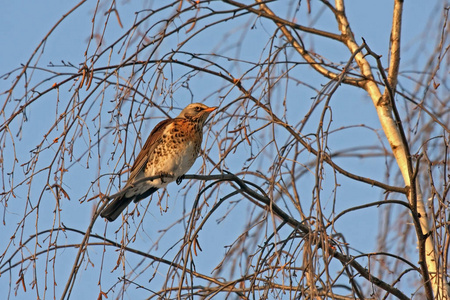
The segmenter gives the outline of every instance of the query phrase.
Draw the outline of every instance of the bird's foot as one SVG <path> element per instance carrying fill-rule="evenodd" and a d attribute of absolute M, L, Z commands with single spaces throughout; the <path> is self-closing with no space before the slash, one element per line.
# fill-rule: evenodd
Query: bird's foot
<path fill-rule="evenodd" d="M 171 174 L 162 172 L 161 171 L 160 176 L 161 183 L 165 183 L 167 182 L 163 179 L 166 177 L 167 178 L 172 178 L 174 177 L 173 174 Z"/>
<path fill-rule="evenodd" d="M 183 176 L 178 177 L 176 180 L 177 185 L 179 185 L 183 182 L 182 181 L 185 177 L 185 175 L 181 175 Z"/>

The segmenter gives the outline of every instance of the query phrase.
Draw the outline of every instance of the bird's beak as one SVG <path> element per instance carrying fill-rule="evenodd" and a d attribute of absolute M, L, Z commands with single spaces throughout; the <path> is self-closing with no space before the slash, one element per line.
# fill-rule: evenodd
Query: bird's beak
<path fill-rule="evenodd" d="M 217 109 L 217 107 L 209 107 L 203 110 L 206 112 L 210 112 L 209 113 Z"/>

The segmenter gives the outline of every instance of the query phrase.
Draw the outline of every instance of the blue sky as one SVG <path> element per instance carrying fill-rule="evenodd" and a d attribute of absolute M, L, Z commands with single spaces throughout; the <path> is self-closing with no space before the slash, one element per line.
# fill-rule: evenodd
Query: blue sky
<path fill-rule="evenodd" d="M 42 39 L 62 16 L 77 3 L 66 1 L 46 1 L 45 5 L 37 1 L 4 1 L 0 15 L 0 33 L 3 45 L 0 49 L 0 75 L 16 68 L 25 63 Z M 96 2 L 86 2 L 73 14 L 68 16 L 54 32 L 46 43 L 39 65 L 45 67 L 48 63 L 59 64 L 62 60 L 76 64 L 82 63 L 92 27 L 92 15 Z M 342 87 L 337 92 L 333 101 L 333 126 L 337 129 L 347 125 L 347 120 L 351 118 L 353 124 L 363 124 L 376 130 L 357 130 L 348 135 L 345 130 L 329 138 L 335 151 L 355 142 L 370 144 L 380 134 L 378 121 L 371 106 L 371 100 L 359 90 Z M 347 1 L 348 15 L 358 41 L 363 37 L 375 52 L 383 55 L 384 64 L 387 59 L 392 0 L 377 1 Z M 99 176 L 114 171 L 114 162 L 106 163 L 111 148 L 103 146 L 101 153 L 106 155 L 92 161 L 90 169 L 82 162 L 76 172 L 67 175 L 71 180 L 68 189 L 73 196 L 70 202 L 64 203 L 66 209 L 61 212 L 65 225 L 69 227 L 86 228 L 95 202 L 79 204 L 78 199 L 86 192 L 87 186 Z M 420 65 L 424 63 L 415 46 L 431 15 L 441 2 L 437 0 L 428 2 L 418 1 L 405 1 L 403 40 L 405 55 L 401 60 L 409 66 Z M 221 222 L 217 222 L 198 237 L 203 249 L 197 260 L 197 268 L 207 270 L 212 265 L 217 264 L 220 259 L 226 248 L 217 248 L 215 244 L 231 245 L 241 227 L 239 214 L 232 214 Z M 184 200 L 184 190 L 174 185 L 169 190 L 170 198 L 168 211 L 162 214 L 153 202 L 140 232 L 140 249 L 149 249 L 152 242 L 159 238 L 160 233 L 154 231 L 152 227 L 163 228 L 191 209 L 191 203 Z M 55 114 L 51 107 L 39 104 L 26 111 L 31 125 L 27 124 L 21 140 L 16 146 L 20 162 L 26 161 L 30 151 L 42 138 L 46 131 L 46 121 L 52 123 Z M 359 219 L 368 221 L 355 227 L 351 220 L 335 225 L 349 238 L 349 242 L 360 250 L 369 251 L 374 248 L 375 238 L 367 240 L 367 233 L 378 227 L 377 210 L 373 208 L 359 212 Z M 103 271 L 93 268 L 79 276 L 77 284 L 83 284 L 83 289 L 75 288 L 74 295 L 78 298 L 82 296 L 91 298 L 98 293 L 98 279 L 100 276 L 104 289 L 121 274 L 109 272 L 114 265 L 118 253 L 110 251 Z M 380 200 L 380 190 L 368 188 L 364 185 L 354 184 L 350 190 L 339 191 L 338 211 L 363 202 Z M 120 28 L 115 20 L 110 21 L 106 38 L 106 45 L 122 34 L 133 23 L 135 16 L 134 11 L 142 9 L 126 2 L 126 6 L 118 3 L 121 20 L 125 29 Z M 217 96 L 216 90 L 221 87 L 206 74 L 190 81 L 196 99 L 206 100 L 207 105 L 218 105 L 212 95 Z M 376 168 L 381 162 L 376 160 L 347 163 L 346 159 L 338 159 L 345 167 L 363 176 L 372 176 L 382 180 L 386 175 L 383 169 Z M 1 230 L 0 237 L 4 240 L 8 240 L 17 217 L 21 216 L 27 192 L 26 188 L 17 194 L 19 202 L 9 202 L 6 230 Z M 287 112 L 287 118 L 294 121 L 297 114 L 304 115 L 311 103 L 310 98 L 316 96 L 317 90 L 301 87 L 291 94 L 289 101 L 302 100 L 296 110 Z M 249 43 L 255 50 L 245 48 L 242 58 L 252 59 L 253 54 L 260 55 L 267 40 L 260 39 L 266 29 L 270 35 L 271 30 L 256 22 L 257 30 L 248 34 Z M 66 271 L 72 266 L 73 249 L 63 249 L 63 262 L 58 270 L 58 285 L 55 294 L 59 295 L 65 283 Z M 107 232 L 109 238 L 115 238 L 114 231 L 120 224 L 109 225 L 105 232 L 105 225 L 100 219 L 93 232 L 100 234 Z M 190 48 L 202 51 L 204 43 L 218 43 L 222 36 L 210 35 L 210 38 L 203 36 Z M 345 48 L 327 50 L 328 58 L 344 61 L 349 57 Z M 305 76 L 304 81 L 319 90 L 327 81 L 313 74 Z M 160 245 L 172 245 L 183 236 L 182 225 L 173 237 L 164 236 Z M 241 166 L 240 156 L 226 161 L 231 171 L 238 172 Z M 141 134 L 145 137 L 159 119 L 144 123 Z M 327 49 L 334 46 L 330 43 L 314 39 L 314 46 L 318 49 Z M 325 15 L 318 24 L 331 30 L 334 21 Z M 0 290 L 9 290 L 8 276 L 0 276 Z M 0 82 L 0 91 L 5 91 L 12 82 L 12 77 Z M 92 247 L 91 257 L 101 258 L 103 248 Z M 189 93 L 181 88 L 174 93 L 176 98 L 189 97 Z M 55 92 L 47 94 L 44 100 L 48 103 L 53 103 L 57 96 Z M 234 204 L 230 204 L 217 211 L 218 220 Z M 331 212 L 333 202 L 331 197 L 323 204 L 326 211 Z M 205 142 L 213 148 L 212 152 L 218 156 L 214 140 L 211 138 Z M 250 204 L 239 202 L 236 206 L 246 212 Z M 33 291 L 24 292 L 19 290 L 18 298 L 29 296 Z M 304 25 L 314 21 L 313 17 L 305 15 Z M 150 275 L 146 274 L 140 279 L 145 286 Z M 308 200 L 311 192 L 307 188 L 302 197 Z M 108 126 L 108 115 L 106 114 L 101 128 Z M 163 254 L 166 250 L 162 247 L 151 253 Z M 185 100 L 176 100 L 176 107 L 182 107 Z M 346 185 L 348 178 L 339 178 L 340 185 Z M 39 88 L 50 87 L 54 82 L 48 81 Z M 198 161 L 191 171 L 197 171 L 202 163 Z M 101 175 L 96 170 L 96 163 L 102 164 Z M 95 28 L 102 28 L 102 21 L 100 16 Z M 143 296 L 137 290 L 128 296 Z M 332 185 L 324 189 L 331 196 Z M 176 48 L 176 40 L 173 45 L 166 45 L 167 49 Z M 67 242 L 78 241 L 76 237 L 67 238 Z M 61 91 L 62 96 L 70 94 L 65 86 L 65 91 Z M 36 82 L 43 75 L 36 71 Z M 174 110 L 168 114 L 175 116 L 180 111 Z M 306 177 L 305 186 L 313 184 Z M 54 204 L 49 202 L 48 209 L 53 210 Z M 241 153 L 249 152 L 251 148 L 244 148 Z M 46 264 L 45 260 L 40 260 L 41 268 Z M 16 276 L 17 270 L 13 270 L 12 281 Z M 58 72 L 68 68 L 53 68 Z M 264 167 L 264 161 L 254 167 Z M 130 269 L 126 269 L 121 275 L 127 274 Z M 287 8 L 280 6 L 280 13 Z M 405 85 L 414 84 L 405 80 Z M 150 270 L 139 270 L 151 274 Z M 106 179 L 102 187 L 106 189 Z M 235 69 L 236 74 L 243 70 Z M 107 96 L 113 97 L 114 91 Z M 314 131 L 312 126 L 307 132 Z M 26 235 L 33 234 L 31 229 Z M 43 224 L 52 224 L 47 220 Z M 316 9 L 313 1 L 312 10 Z M 112 143 L 112 136 L 107 141 Z M 172 250 L 168 256 L 177 251 Z M 199 184 L 192 189 L 197 190 Z"/>

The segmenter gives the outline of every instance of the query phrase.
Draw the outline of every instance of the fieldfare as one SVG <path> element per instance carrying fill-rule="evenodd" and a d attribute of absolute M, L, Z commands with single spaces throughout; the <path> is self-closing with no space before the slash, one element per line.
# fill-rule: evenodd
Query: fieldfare
<path fill-rule="evenodd" d="M 216 107 L 209 107 L 200 103 L 196 103 L 187 105 L 176 118 L 162 121 L 155 126 L 137 157 L 131 169 L 129 178 L 121 193 L 101 212 L 101 216 L 113 222 L 132 201 L 137 202 L 148 197 L 160 188 L 166 187 L 168 183 L 175 181 L 179 182 L 186 172 L 191 168 L 199 154 L 201 148 L 203 132 L 203 126 L 210 113 L 216 109 Z M 159 176 L 152 180 L 143 180 L 143 178 Z"/>

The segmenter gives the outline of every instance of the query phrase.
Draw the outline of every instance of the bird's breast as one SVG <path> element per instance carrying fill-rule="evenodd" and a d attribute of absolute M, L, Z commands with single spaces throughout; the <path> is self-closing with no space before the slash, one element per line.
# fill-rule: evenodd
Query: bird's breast
<path fill-rule="evenodd" d="M 197 127 L 195 123 L 184 120 L 180 120 L 170 124 L 165 128 L 157 142 L 152 153 L 149 154 L 149 158 L 145 170 L 145 176 L 151 176 L 168 174 L 174 177 L 163 181 L 154 182 L 155 186 L 164 187 L 170 182 L 185 174 L 191 168 L 199 154 L 202 141 L 202 130 Z"/>

